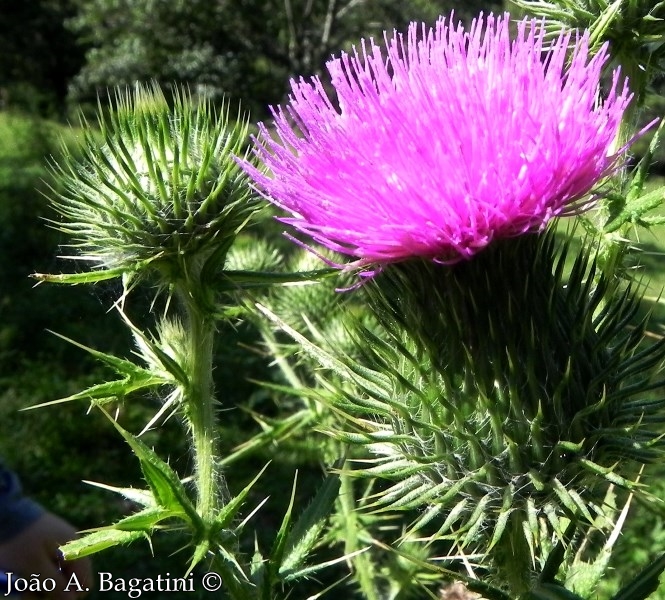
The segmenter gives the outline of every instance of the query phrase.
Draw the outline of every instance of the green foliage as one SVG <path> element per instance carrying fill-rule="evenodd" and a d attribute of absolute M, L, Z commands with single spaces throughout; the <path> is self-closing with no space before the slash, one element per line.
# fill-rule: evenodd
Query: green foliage
<path fill-rule="evenodd" d="M 89 48 L 86 55 L 86 64 L 73 82 L 73 97 L 78 101 L 89 101 L 107 87 L 155 79 L 163 85 L 187 84 L 199 93 L 218 99 L 224 96 L 243 103 L 257 119 L 267 116 L 266 106 L 280 102 L 287 90 L 288 77 L 319 73 L 331 54 L 363 37 L 378 36 L 394 27 L 403 28 L 411 20 L 433 21 L 438 15 L 449 11 L 453 3 L 442 0 L 431 2 L 422 0 L 406 3 L 384 0 L 370 2 L 314 0 L 306 2 L 298 0 L 275 4 L 261 0 L 244 0 L 233 2 L 208 2 L 204 0 L 166 2 L 135 0 L 77 0 L 77 16 L 69 21 L 69 26 Z M 482 8 L 500 6 L 500 2 L 477 0 L 456 8 L 460 17 L 476 14 Z"/>
<path fill-rule="evenodd" d="M 616 284 L 601 279 L 594 288 L 594 260 L 582 252 L 568 270 L 565 249 L 556 251 L 553 239 L 537 237 L 495 245 L 473 261 L 445 268 L 419 261 L 390 266 L 365 288 L 386 332 L 378 335 L 367 327 L 355 333 L 361 358 L 351 358 L 311 324 L 307 336 L 264 308 L 264 312 L 331 373 L 317 384 L 319 399 L 339 417 L 325 424 L 334 438 L 365 449 L 347 475 L 386 481 L 369 510 L 422 510 L 403 537 L 420 536 L 434 544 L 446 539 L 465 551 L 494 557 L 494 577 L 514 592 L 527 590 L 544 565 L 545 556 L 557 543 L 573 549 L 578 542 L 568 538 L 569 523 L 583 531 L 586 539 L 595 529 L 608 536 L 618 513 L 604 498 L 609 487 L 640 490 L 635 483 L 639 465 L 662 456 L 660 441 L 663 401 L 647 393 L 664 385 L 653 370 L 665 357 L 664 343 L 641 348 L 646 321 L 627 331 L 626 324 L 634 322 L 637 300 L 629 289 L 618 294 Z M 551 576 L 555 576 L 562 562 L 572 560 L 561 555 Z"/>
<path fill-rule="evenodd" d="M 26 359 L 45 359 L 55 361 L 69 369 L 85 368 L 73 352 L 45 330 L 57 323 L 68 323 L 68 333 L 89 344 L 101 344 L 108 348 L 126 345 L 128 338 L 113 325 L 98 300 L 108 290 L 100 288 L 95 295 L 88 291 L 40 286 L 35 288 L 30 276 L 34 271 L 56 269 L 55 259 L 61 236 L 44 225 L 44 218 L 50 215 L 44 195 L 47 182 L 54 185 L 45 167 L 45 160 L 49 155 L 58 156 L 61 135 L 72 153 L 76 152 L 78 131 L 65 129 L 51 122 L 12 113 L 0 113 L 0 317 L 0 377 L 11 374 Z M 96 327 L 91 329 L 86 322 L 95 319 Z"/>
<path fill-rule="evenodd" d="M 227 115 L 216 116 L 207 100 L 194 103 L 189 95 L 179 91 L 171 108 L 157 87 L 149 91 L 139 87 L 133 95 L 119 95 L 109 114 L 100 116 L 101 133 L 87 132 L 82 159 L 67 153 L 63 166 L 53 170 L 61 191 L 55 191 L 55 207 L 66 220 L 58 228 L 72 236 L 83 260 L 92 263 L 92 272 L 39 277 L 43 280 L 72 284 L 98 282 L 122 274 L 124 290 L 114 306 L 133 336 L 137 349 L 135 354 L 145 365 L 74 342 L 114 371 L 117 379 L 96 384 L 48 405 L 80 400 L 106 411 L 105 407 L 140 402 L 147 392 L 162 404 L 141 433 L 146 433 L 165 415 L 176 415 L 188 439 L 193 464 L 191 483 L 185 484 L 175 469 L 147 444 L 112 419 L 114 425 L 140 463 L 147 490 L 128 492 L 126 487 L 105 486 L 139 502 L 140 509 L 63 547 L 64 553 L 74 559 L 144 538 L 150 541 L 158 531 L 181 531 L 188 535 L 189 572 L 200 563 L 219 573 L 231 598 L 274 597 L 277 588 L 345 559 L 339 557 L 316 565 L 306 562 L 322 531 L 336 495 L 335 479 L 331 477 L 298 522 L 292 524 L 292 503 L 287 510 L 263 570 L 259 551 L 249 566 L 240 553 L 239 538 L 253 513 L 240 520 L 240 511 L 260 474 L 232 496 L 220 465 L 220 445 L 213 377 L 214 342 L 218 321 L 227 322 L 242 313 L 242 305 L 233 306 L 243 294 L 258 287 L 306 282 L 311 274 L 285 274 L 225 269 L 226 257 L 237 236 L 261 205 L 251 193 L 236 159 L 243 147 L 246 126 L 228 126 Z M 169 293 L 155 300 L 164 304 L 162 317 L 153 317 L 155 331 L 149 335 L 131 321 L 126 312 L 138 283 L 148 282 Z"/>
<path fill-rule="evenodd" d="M 80 70 L 84 61 L 84 51 L 76 42 L 75 36 L 66 28 L 65 23 L 74 13 L 74 3 L 69 0 L 34 0 L 30 2 L 16 3 L 9 0 L 1 0 L 0 5 L 0 49 L 0 109 L 20 110 L 35 115 L 53 117 L 61 116 L 64 112 L 69 80 Z"/>
<path fill-rule="evenodd" d="M 108 83 L 152 79 L 190 82 L 193 95 L 177 95 L 173 106 L 155 90 L 118 97 L 101 120 L 101 132 L 85 131 L 86 151 L 69 139 L 63 163 L 71 185 L 63 188 L 40 166 L 43 155 L 57 154 L 50 125 L 13 116 L 0 129 L 8 142 L 0 146 L 0 219 L 2 231 L 0 352 L 4 353 L 1 419 L 8 429 L 3 453 L 22 471 L 29 490 L 43 484 L 42 499 L 84 527 L 112 522 L 66 547 L 73 556 L 106 551 L 95 560 L 119 575 L 184 568 L 180 548 L 189 547 L 188 564 L 218 569 L 234 598 L 305 597 L 351 582 L 343 593 L 373 600 L 439 597 L 441 581 L 458 578 L 490 600 L 514 598 L 497 588 L 483 553 L 489 551 L 516 590 L 535 584 L 522 598 L 590 598 L 621 527 L 629 489 L 651 502 L 652 482 L 638 477 L 640 463 L 660 458 L 663 403 L 659 395 L 663 344 L 643 345 L 649 323 L 639 317 L 638 293 L 594 272 L 595 259 L 582 252 L 576 262 L 548 245 L 491 254 L 440 279 L 429 265 L 400 264 L 358 292 L 338 294 L 356 282 L 347 275 L 337 278 L 313 258 L 272 239 L 274 226 L 261 225 L 236 237 L 256 205 L 242 194 L 214 196 L 215 180 L 245 189 L 235 163 L 214 164 L 218 156 L 242 152 L 244 130 L 217 145 L 207 136 L 212 104 L 202 99 L 193 113 L 182 109 L 193 98 L 248 97 L 256 115 L 282 97 L 288 75 L 318 72 L 329 54 L 363 36 L 413 18 L 433 19 L 446 2 L 287 2 L 278 6 L 251 0 L 232 3 L 103 1 L 77 2 L 78 14 L 70 23 L 90 48 L 87 67 L 76 81 L 75 95 L 85 99 Z M 50 281 L 76 283 L 133 275 L 145 267 L 152 276 L 96 287 L 108 307 L 121 296 L 121 310 L 99 316 L 99 300 L 56 285 L 27 290 L 30 271 L 56 271 L 51 258 L 61 237 L 36 225 L 45 203 L 33 190 L 43 176 L 63 202 L 66 219 L 88 213 L 89 227 L 66 226 L 102 270 L 48 276 Z M 647 170 L 657 150 L 654 145 L 616 199 L 605 234 L 623 234 L 628 227 L 659 224 L 662 191 L 647 189 Z M 649 529 L 631 537 L 641 566 L 654 561 L 640 576 L 635 562 L 616 560 L 618 600 L 645 598 L 656 589 L 663 565 L 657 551 L 633 540 L 653 537 Z M 593 31 L 597 38 L 638 28 L 642 36 L 660 23 L 632 18 L 642 3 L 596 3 L 608 9 Z M 139 459 L 130 469 L 106 419 L 95 411 L 81 428 L 81 401 L 113 411 L 115 428 Z M 47 323 L 81 342 L 58 345 L 51 335 L 38 354 L 29 346 Z M 119 498 L 110 501 L 96 489 L 71 493 L 72 479 L 100 477 L 114 484 L 97 484 Z M 18 416 L 14 409 L 54 399 L 76 400 Z M 80 359 L 82 349 L 106 364 L 104 373 L 81 374 L 92 362 Z M 165 298 L 132 286 L 140 279 L 170 289 Z M 318 462 L 329 464 L 343 455 L 337 471 L 320 482 Z M 304 465 L 308 474 L 286 494 L 294 465 Z M 500 297 L 505 274 L 516 294 Z M 463 18 L 478 11 L 471 1 L 456 14 Z M 376 283 L 387 297 L 365 296 Z M 638 68 L 652 69 L 640 47 Z M 127 334 L 108 324 L 120 315 Z M 198 148 L 188 164 L 183 144 Z M 113 255 L 96 254 L 95 245 L 112 249 Z M 260 390 L 246 378 L 268 380 Z M 25 297 L 43 300 L 26 310 Z M 256 540 L 246 539 L 249 526 L 256 526 Z M 102 188 L 101 201 L 84 200 Z M 422 315 L 440 313 L 433 323 Z"/>

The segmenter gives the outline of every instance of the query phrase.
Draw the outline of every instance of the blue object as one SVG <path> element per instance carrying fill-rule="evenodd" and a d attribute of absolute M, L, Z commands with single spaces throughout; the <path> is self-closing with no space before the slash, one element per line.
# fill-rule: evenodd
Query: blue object
<path fill-rule="evenodd" d="M 13 589 L 9 590 L 9 579 L 5 571 L 0 570 L 0 597 L 6 597 L 16 599 L 20 597 L 20 593 Z M 9 594 L 6 593 L 9 592 Z"/>

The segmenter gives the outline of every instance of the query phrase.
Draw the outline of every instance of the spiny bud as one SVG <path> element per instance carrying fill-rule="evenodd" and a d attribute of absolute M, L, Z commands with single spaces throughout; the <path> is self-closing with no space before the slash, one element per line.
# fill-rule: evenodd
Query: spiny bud
<path fill-rule="evenodd" d="M 223 264 L 226 253 L 237 233 L 260 204 L 251 196 L 246 178 L 233 157 L 243 152 L 247 129 L 247 122 L 231 123 L 227 106 L 218 113 L 207 99 L 194 99 L 187 91 L 176 91 L 171 105 L 157 86 L 150 88 L 138 86 L 131 91 L 118 92 L 110 110 L 99 110 L 99 132 L 86 127 L 82 156 L 69 152 L 53 169 L 59 182 L 53 203 L 62 220 L 54 224 L 73 238 L 72 244 L 79 252 L 74 258 L 91 263 L 94 269 L 87 281 L 150 271 L 162 285 L 169 285 L 178 279 L 196 277 L 206 269 L 211 270 Z M 80 282 L 81 277 L 63 275 L 57 281 Z"/>

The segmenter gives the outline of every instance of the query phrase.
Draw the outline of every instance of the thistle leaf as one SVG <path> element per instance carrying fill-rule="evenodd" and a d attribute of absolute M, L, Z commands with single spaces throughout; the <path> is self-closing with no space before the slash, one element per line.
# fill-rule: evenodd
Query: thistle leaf
<path fill-rule="evenodd" d="M 119 494 L 131 502 L 141 505 L 147 508 L 155 507 L 155 503 L 153 495 L 149 490 L 145 490 L 133 488 L 121 488 L 108 485 L 103 483 L 86 480 L 83 482 L 93 486 Z"/>
<path fill-rule="evenodd" d="M 231 523 L 238 513 L 252 488 L 261 477 L 268 467 L 268 462 L 261 470 L 249 483 L 222 508 L 216 517 L 214 523 L 214 529 L 218 531 L 229 527 Z"/>
<path fill-rule="evenodd" d="M 313 500 L 294 524 L 286 538 L 284 545 L 284 554 L 279 569 L 279 575 L 286 580 L 296 578 L 299 571 L 314 547 L 320 542 L 320 536 L 325 526 L 339 493 L 340 485 L 339 475 L 328 474 Z"/>
<path fill-rule="evenodd" d="M 199 531 L 203 530 L 203 524 L 180 479 L 170 466 L 166 463 L 151 449 L 135 436 L 130 433 L 123 428 L 105 412 L 104 413 L 131 447 L 135 455 L 139 459 L 144 476 L 152 492 L 158 506 L 188 521 L 194 529 Z"/>
<path fill-rule="evenodd" d="M 113 529 L 121 531 L 142 531 L 148 533 L 153 529 L 161 522 L 167 519 L 181 516 L 180 513 L 176 513 L 159 507 L 150 507 L 133 514 L 132 514 L 109 526 L 100 529 Z"/>
<path fill-rule="evenodd" d="M 99 552 L 106 549 L 120 545 L 125 545 L 147 535 L 142 531 L 126 531 L 116 530 L 111 528 L 95 531 L 69 542 L 60 548 L 63 555 L 66 560 L 76 560 Z"/>

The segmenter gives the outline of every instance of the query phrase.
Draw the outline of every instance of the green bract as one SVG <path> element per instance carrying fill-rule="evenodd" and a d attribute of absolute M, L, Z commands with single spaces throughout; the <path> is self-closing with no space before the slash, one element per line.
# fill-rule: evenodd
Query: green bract
<path fill-rule="evenodd" d="M 333 404 L 338 415 L 347 415 L 347 424 L 331 434 L 362 449 L 352 475 L 385 480 L 374 500 L 376 509 L 420 511 L 405 537 L 426 537 L 433 543 L 449 541 L 467 553 L 484 556 L 483 565 L 494 567 L 494 581 L 515 596 L 524 593 L 549 572 L 548 578 L 570 567 L 578 535 L 607 534 L 625 497 L 617 491 L 637 491 L 640 468 L 645 463 L 662 459 L 661 426 L 665 413 L 660 367 L 665 359 L 665 342 L 644 345 L 646 321 L 636 319 L 639 297 L 602 277 L 595 279 L 595 262 L 586 250 L 567 263 L 567 247 L 558 250 L 551 234 L 499 242 L 473 259 L 448 267 L 416 259 L 389 266 L 365 287 L 385 333 L 366 330 L 360 340 L 365 353 L 361 363 L 322 357 L 322 362 L 344 376 L 326 401 Z M 545 560 L 557 544 L 563 549 L 556 565 L 545 568 Z M 300 341 L 321 358 L 324 351 Z"/>
<path fill-rule="evenodd" d="M 71 236 L 79 253 L 74 257 L 92 264 L 94 271 L 88 274 L 52 276 L 56 281 L 75 283 L 151 272 L 163 286 L 207 272 L 211 274 L 221 265 L 235 236 L 259 206 L 234 158 L 243 152 L 248 127 L 246 121 L 230 122 L 227 106 L 219 114 L 207 99 L 193 98 L 188 92 L 176 91 L 171 105 L 157 86 L 149 88 L 138 86 L 132 91 L 118 92 L 109 111 L 99 110 L 99 132 L 86 127 L 82 156 L 66 153 L 61 164 L 52 166 L 60 185 L 54 199 L 55 208 L 63 219 L 55 225 Z"/>
<path fill-rule="evenodd" d="M 533 16 L 546 18 L 548 29 L 556 35 L 564 28 L 583 30 L 588 29 L 591 34 L 591 50 L 596 52 L 603 43 L 608 42 L 614 61 L 621 64 L 624 74 L 628 75 L 630 87 L 640 102 L 647 86 L 660 74 L 665 70 L 665 2 L 654 0 L 511 0 L 511 3 L 523 9 Z"/>

